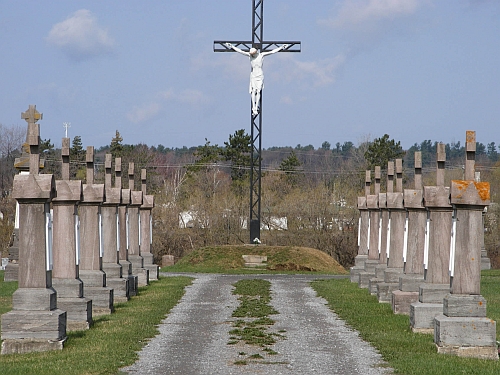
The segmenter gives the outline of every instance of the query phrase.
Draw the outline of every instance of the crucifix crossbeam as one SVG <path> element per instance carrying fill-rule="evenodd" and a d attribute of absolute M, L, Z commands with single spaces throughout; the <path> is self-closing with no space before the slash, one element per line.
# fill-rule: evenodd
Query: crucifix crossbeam
<path fill-rule="evenodd" d="M 301 52 L 301 41 L 264 41 L 263 36 L 263 0 L 252 0 L 252 37 L 251 41 L 224 41 L 218 40 L 214 41 L 213 46 L 214 52 L 238 52 L 250 57 L 252 67 L 251 80 L 250 85 L 252 98 L 251 121 L 251 146 L 252 150 L 250 174 L 250 243 L 260 239 L 261 213 L 261 181 L 262 141 L 261 137 L 262 133 L 262 99 L 261 90 L 263 86 L 262 60 L 264 56 L 278 52 Z"/>

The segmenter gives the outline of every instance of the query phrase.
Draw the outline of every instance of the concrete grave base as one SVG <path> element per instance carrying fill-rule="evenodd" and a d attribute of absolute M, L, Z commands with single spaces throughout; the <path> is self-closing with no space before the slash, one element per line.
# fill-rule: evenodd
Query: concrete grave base
<path fill-rule="evenodd" d="M 375 266 L 375 272 L 376 278 L 379 278 L 384 279 L 385 275 L 385 271 L 387 270 L 387 265 L 385 264 L 377 264 L 379 265 Z"/>
<path fill-rule="evenodd" d="M 403 268 L 387 268 L 384 272 L 384 281 L 387 283 L 397 283 L 399 288 L 399 279 L 403 274 Z"/>
<path fill-rule="evenodd" d="M 366 271 L 362 271 L 359 273 L 359 277 L 358 284 L 359 288 L 369 288 L 369 284 L 371 278 L 372 280 L 375 276 L 375 273 L 371 273 Z"/>
<path fill-rule="evenodd" d="M 487 254 L 487 250 L 481 250 L 481 270 L 484 270 L 491 269 L 491 262 Z"/>
<path fill-rule="evenodd" d="M 364 271 L 364 264 L 361 266 L 354 266 L 350 268 L 350 281 L 354 283 L 359 283 L 359 273 L 363 271 Z"/>
<path fill-rule="evenodd" d="M 106 285 L 106 275 L 103 271 L 99 270 L 81 270 L 79 271 L 79 275 L 80 281 L 81 279 L 84 284 L 85 290 L 85 292 L 88 287 L 105 287 Z"/>
<path fill-rule="evenodd" d="M 122 278 L 123 274 L 122 266 L 120 264 L 116 263 L 103 263 L 102 268 L 103 272 L 106 274 L 106 278 L 108 279 L 113 278 Z"/>
<path fill-rule="evenodd" d="M 159 266 L 158 266 L 154 264 L 150 264 L 143 267 L 147 270 L 148 270 L 149 276 L 149 281 L 154 280 L 158 280 L 159 272 Z"/>
<path fill-rule="evenodd" d="M 450 286 L 447 284 L 429 284 L 425 283 L 420 285 L 419 292 L 419 301 L 423 303 L 437 303 L 442 304 L 444 299 L 450 292 Z"/>
<path fill-rule="evenodd" d="M 146 286 L 149 285 L 149 270 L 148 270 L 144 268 L 133 268 L 133 273 L 136 277 L 137 276 L 138 287 L 142 286 Z"/>
<path fill-rule="evenodd" d="M 443 314 L 448 317 L 477 317 L 486 318 L 486 301 L 483 296 L 479 295 L 470 295 L 450 294 L 445 297 L 443 301 Z"/>
<path fill-rule="evenodd" d="M 147 270 L 144 266 L 144 259 L 142 256 L 138 255 L 129 255 L 129 260 L 132 264 L 132 274 L 137 276 L 138 278 L 138 286 L 145 286 L 149 285 L 149 270 Z"/>
<path fill-rule="evenodd" d="M 18 288 L 13 294 L 12 300 L 13 310 L 20 311 L 54 311 L 57 307 L 57 296 L 56 291 L 52 288 Z"/>
<path fill-rule="evenodd" d="M 35 352 L 41 352 L 57 350 L 61 350 L 63 349 L 66 338 L 60 340 L 48 340 L 26 339 L 9 339 L 2 342 L 1 349 L 1 354 L 19 354 Z"/>
<path fill-rule="evenodd" d="M 58 303 L 61 298 L 71 298 L 73 297 L 78 298 L 83 296 L 83 283 L 81 279 L 72 279 L 52 278 L 52 286 L 57 293 L 57 297 Z"/>
<path fill-rule="evenodd" d="M 498 360 L 498 351 L 496 343 L 496 322 L 487 318 L 467 317 L 448 317 L 442 314 L 435 317 L 434 342 L 436 343 L 439 353 L 454 354 L 454 355 Z"/>
<path fill-rule="evenodd" d="M 114 310 L 114 292 L 112 288 L 106 287 L 87 287 L 85 284 L 84 293 L 85 297 L 92 300 L 92 316 L 95 317 L 102 315 L 107 315 L 111 314 Z"/>
<path fill-rule="evenodd" d="M 377 295 L 377 285 L 384 282 L 384 279 L 375 277 L 376 278 L 371 278 L 369 281 L 368 288 L 370 292 L 371 295 Z"/>
<path fill-rule="evenodd" d="M 130 297 L 138 295 L 138 286 L 139 288 L 138 276 L 136 275 L 131 274 L 126 278 L 128 278 L 129 292 L 129 297 Z"/>
<path fill-rule="evenodd" d="M 51 311 L 23 311 L 13 310 L 2 315 L 1 318 L 1 333 L 2 345 L 1 354 L 24 353 L 32 351 L 39 351 L 58 350 L 62 349 L 62 345 L 66 338 L 66 325 L 67 319 L 66 312 L 59 309 L 55 309 Z"/>
<path fill-rule="evenodd" d="M 113 290 L 113 296 L 114 304 L 128 301 L 130 296 L 129 295 L 129 287 L 128 282 L 129 282 L 128 278 L 107 278 L 107 287 L 112 288 Z"/>
<path fill-rule="evenodd" d="M 66 330 L 69 331 L 84 330 L 89 329 L 92 323 L 92 300 L 88 298 L 78 297 L 70 297 L 68 298 L 58 298 L 57 302 L 59 310 L 60 309 L 67 312 L 67 321 Z"/>
<path fill-rule="evenodd" d="M 413 332 L 433 334 L 434 332 L 434 318 L 438 315 L 442 314 L 443 308 L 443 304 L 435 303 L 429 303 L 415 302 L 410 304 L 410 325 Z"/>
<path fill-rule="evenodd" d="M 379 265 L 379 261 L 378 260 L 368 259 L 365 262 L 365 270 L 367 273 L 371 273 L 375 275 L 376 271 L 376 267 Z"/>
<path fill-rule="evenodd" d="M 158 280 L 159 268 L 154 262 L 153 254 L 149 253 L 145 253 L 140 255 L 143 259 L 143 268 L 148 270 L 149 271 L 149 275 L 148 284 L 150 280 Z"/>
<path fill-rule="evenodd" d="M 357 255 L 355 258 L 355 267 L 362 267 L 364 270 L 364 265 L 367 259 L 368 259 L 368 255 L 366 254 L 364 255 Z"/>
<path fill-rule="evenodd" d="M 398 290 L 392 291 L 392 309 L 394 314 L 398 314 L 409 315 L 410 313 L 410 305 L 418 301 L 419 292 L 409 292 Z"/>
<path fill-rule="evenodd" d="M 401 291 L 408 292 L 419 292 L 420 286 L 424 283 L 424 279 L 423 275 L 417 274 L 405 274 L 400 276 L 399 281 L 399 288 Z"/>
<path fill-rule="evenodd" d="M 4 281 L 7 282 L 14 281 L 18 281 L 19 265 L 18 263 L 9 262 L 6 267 L 4 273 Z"/>
<path fill-rule="evenodd" d="M 392 292 L 396 290 L 398 290 L 399 284 L 397 283 L 388 283 L 384 281 L 385 282 L 378 283 L 377 286 L 377 295 L 379 303 L 391 303 L 392 301 Z"/>
<path fill-rule="evenodd" d="M 499 360 L 498 352 L 498 348 L 496 346 L 492 347 L 472 347 L 450 346 L 440 346 L 436 345 L 438 353 L 443 354 L 455 355 L 461 357 L 475 358 L 493 360 Z"/>
<path fill-rule="evenodd" d="M 132 273 L 132 264 L 130 261 L 126 260 L 121 260 L 120 258 L 119 263 L 122 267 L 122 276 L 124 277 L 127 275 L 131 275 Z"/>

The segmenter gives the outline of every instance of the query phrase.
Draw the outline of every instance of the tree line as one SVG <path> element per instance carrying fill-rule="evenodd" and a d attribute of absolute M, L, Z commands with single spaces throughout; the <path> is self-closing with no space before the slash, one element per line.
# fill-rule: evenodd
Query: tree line
<path fill-rule="evenodd" d="M 404 151 L 399 142 L 385 134 L 380 137 L 355 144 L 350 142 L 332 144 L 326 140 L 317 150 L 313 145 L 289 147 L 270 147 L 262 151 L 262 220 L 261 241 L 271 245 L 290 245 L 311 247 L 325 251 L 346 267 L 352 263 L 357 250 L 357 197 L 364 194 L 364 171 L 378 165 L 385 169 L 389 160 L 404 158 L 404 187 L 412 187 L 414 151 L 421 151 L 424 171 L 424 183 L 432 186 L 435 182 L 436 141 L 425 140 Z M 230 135 L 221 147 L 206 139 L 205 144 L 194 147 L 169 148 L 162 145 L 153 146 L 125 143 L 118 130 L 107 145 L 96 149 L 95 168 L 96 183 L 104 183 L 104 162 L 106 152 L 122 159 L 122 169 L 126 170 L 129 161 L 134 161 L 137 171 L 145 167 L 148 171 L 148 194 L 155 194 L 153 251 L 158 260 L 164 253 L 180 257 L 200 246 L 247 243 L 248 239 L 249 198 L 250 136 L 242 128 Z M 12 161 L 21 155 L 21 145 L 26 136 L 23 128 L 15 144 L 9 141 L 8 152 L 2 152 L 0 160 L 3 176 L 1 211 L 6 219 L 2 220 L 6 235 L 1 240 L 4 257 L 8 246 L 9 226 L 12 222 L 14 203 L 9 194 L 15 172 Z M 477 144 L 477 170 L 481 171 L 482 180 L 491 182 L 493 204 L 499 202 L 500 166 L 497 146 L 492 142 L 487 145 Z M 446 144 L 447 156 L 446 183 L 462 178 L 465 152 L 459 141 Z M 72 138 L 70 153 L 71 178 L 85 180 L 85 149 L 80 135 Z M 44 173 L 51 173 L 60 178 L 61 161 L 60 152 L 48 138 L 41 141 L 40 150 L 45 162 Z M 490 207 L 487 220 L 487 247 L 491 254 L 498 254 L 500 212 L 495 204 Z M 180 213 L 189 213 L 190 222 L 180 226 Z M 128 187 L 128 175 L 122 172 L 124 189 Z M 0 151 L 4 150 L 2 133 L 0 128 Z M 140 174 L 136 173 L 136 187 L 140 185 Z M 282 218 L 286 218 L 286 230 L 280 225 Z"/>

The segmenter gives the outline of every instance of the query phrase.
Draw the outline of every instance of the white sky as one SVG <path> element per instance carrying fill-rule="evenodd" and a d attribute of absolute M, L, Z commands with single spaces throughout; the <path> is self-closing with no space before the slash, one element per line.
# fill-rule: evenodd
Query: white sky
<path fill-rule="evenodd" d="M 19 115 L 33 103 L 44 116 L 41 124 L 41 137 L 60 145 L 65 133 L 63 122 L 71 122 L 68 136 L 81 135 L 84 146 L 108 145 L 118 129 L 127 144 L 143 143 L 168 147 L 197 146 L 205 143 L 205 138 L 220 145 L 239 128 L 250 132 L 249 61 L 239 53 L 213 53 L 213 40 L 251 40 L 251 0 L 200 0 L 166 1 L 98 0 L 94 1 L 42 0 L 0 0 L 0 123 L 6 126 L 26 124 Z M 265 83 L 263 94 L 263 147 L 313 144 L 317 148 L 324 142 L 358 142 L 388 134 L 407 148 L 424 140 L 464 143 L 466 130 L 476 130 L 478 142 L 500 144 L 500 0 L 266 0 L 264 7 L 264 40 L 301 40 L 301 54 L 283 53 L 265 57 Z"/>

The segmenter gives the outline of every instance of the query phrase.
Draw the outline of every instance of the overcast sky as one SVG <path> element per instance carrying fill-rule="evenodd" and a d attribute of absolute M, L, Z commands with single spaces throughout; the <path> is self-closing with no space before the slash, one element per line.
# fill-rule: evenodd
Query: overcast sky
<path fill-rule="evenodd" d="M 144 143 L 169 147 L 196 146 L 204 144 L 206 139 L 220 145 L 239 128 L 250 132 L 249 60 L 238 53 L 213 53 L 213 40 L 251 40 L 252 0 L 162 0 L 155 1 L 107 0 L 85 1 L 53 0 L 0 0 L 0 123 L 6 126 L 26 124 L 20 115 L 33 103 L 43 115 L 40 125 L 42 139 L 50 139 L 59 147 L 65 134 L 63 123 L 70 122 L 69 136 L 81 135 L 84 146 L 100 146 L 109 144 L 117 129 L 127 144 Z M 325 140 L 332 144 L 378 138 L 387 133 L 407 148 L 424 140 L 464 143 L 466 130 L 476 130 L 478 142 L 500 144 L 500 0 L 266 0 L 264 6 L 264 40 L 301 40 L 302 53 L 280 53 L 264 58 L 265 86 L 263 93 L 263 147 L 313 144 L 317 149 Z"/>

